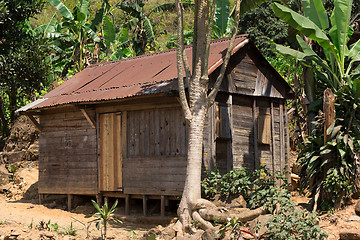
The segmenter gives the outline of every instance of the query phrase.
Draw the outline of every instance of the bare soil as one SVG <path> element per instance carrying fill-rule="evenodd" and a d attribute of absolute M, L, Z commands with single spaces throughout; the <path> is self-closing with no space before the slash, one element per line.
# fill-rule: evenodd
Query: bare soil
<path fill-rule="evenodd" d="M 0 239 L 4 239 L 5 236 L 19 236 L 15 239 L 100 239 L 100 232 L 96 229 L 95 224 L 90 225 L 89 234 L 88 238 L 86 228 L 78 220 L 86 224 L 91 218 L 85 218 L 86 214 L 96 213 L 94 208 L 89 201 L 85 204 L 76 206 L 71 212 L 65 210 L 65 201 L 57 199 L 40 205 L 38 201 L 37 187 L 38 175 L 38 168 L 35 161 L 27 163 L 22 163 L 15 175 L 15 180 L 7 184 L 0 186 L 0 191 L 4 192 L 0 196 Z M 132 216 L 126 217 L 122 212 L 123 206 L 119 206 L 117 217 L 124 222 L 121 224 L 110 223 L 107 236 L 113 239 L 138 239 L 142 237 L 144 233 L 157 225 L 151 218 L 147 221 L 142 217 L 140 213 L 132 212 Z M 71 224 L 76 230 L 76 237 L 63 234 L 62 232 L 66 232 L 69 228 Z M 47 231 L 47 229 L 42 229 L 41 225 L 49 223 L 50 220 L 49 228 L 53 228 L 57 224 L 58 230 Z M 5 167 L 4 164 L 0 166 L 0 178 L 5 179 L 8 175 L 4 174 Z M 164 221 L 165 219 L 158 219 Z"/>

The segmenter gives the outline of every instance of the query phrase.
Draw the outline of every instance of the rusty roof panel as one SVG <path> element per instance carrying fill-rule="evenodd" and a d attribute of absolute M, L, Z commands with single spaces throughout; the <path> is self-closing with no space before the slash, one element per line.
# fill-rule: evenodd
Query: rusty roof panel
<path fill-rule="evenodd" d="M 162 93 L 177 89 L 177 77 L 176 48 L 164 51 L 155 53 L 118 61 L 96 64 L 88 67 L 41 98 L 44 99 L 29 107 L 23 109 L 29 110 L 61 105 L 72 103 L 93 102 L 113 100 L 139 95 Z M 209 58 L 209 74 L 222 64 L 222 59 L 224 56 L 229 43 L 230 38 L 213 40 L 211 44 Z M 240 48 L 248 42 L 247 35 L 241 35 L 236 37 L 233 54 Z M 187 54 L 189 62 L 191 65 L 192 47 L 188 45 L 185 50 Z"/>

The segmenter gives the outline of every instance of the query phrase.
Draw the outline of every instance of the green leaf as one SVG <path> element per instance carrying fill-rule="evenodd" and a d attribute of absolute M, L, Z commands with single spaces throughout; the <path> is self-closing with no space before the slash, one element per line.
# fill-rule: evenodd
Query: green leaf
<path fill-rule="evenodd" d="M 304 60 L 307 55 L 305 53 L 295 50 L 291 48 L 287 47 L 277 44 L 275 44 L 275 47 L 278 52 L 285 56 L 292 57 L 297 59 L 301 61 Z"/>
<path fill-rule="evenodd" d="M 68 9 L 61 1 L 57 0 L 47 0 L 48 2 L 49 3 L 55 7 L 59 11 L 62 16 L 68 19 L 73 20 L 74 18 L 70 11 Z"/>
<path fill-rule="evenodd" d="M 327 13 L 325 9 L 321 0 L 302 0 L 304 15 L 304 16 L 308 18 L 316 24 L 317 26 L 323 30 L 329 28 L 329 23 Z"/>
<path fill-rule="evenodd" d="M 104 14 L 104 10 L 105 9 L 101 8 L 96 12 L 94 19 L 91 22 L 91 28 L 95 31 L 96 31 L 96 27 L 102 22 Z"/>
<path fill-rule="evenodd" d="M 93 41 L 96 42 L 100 42 L 101 40 L 97 34 L 90 28 L 90 24 L 86 24 L 84 27 L 87 32 L 90 36 Z"/>
<path fill-rule="evenodd" d="M 242 0 L 241 2 L 240 9 L 240 13 L 241 15 L 255 8 L 260 6 L 261 4 L 265 2 L 265 0 Z"/>
<path fill-rule="evenodd" d="M 144 28 L 147 36 L 150 40 L 155 38 L 155 37 L 152 26 L 151 22 L 149 18 L 145 17 L 143 23 Z"/>
<path fill-rule="evenodd" d="M 230 12 L 229 8 L 230 6 L 230 1 L 228 0 L 218 0 L 220 1 L 216 1 L 216 7 L 214 19 L 214 24 L 219 30 L 221 34 L 224 34 L 226 31 L 227 27 L 228 19 L 231 18 L 229 14 Z"/>
<path fill-rule="evenodd" d="M 352 34 L 353 30 L 349 25 L 351 14 L 352 0 L 334 0 L 334 8 L 331 17 L 331 21 L 332 27 L 329 32 L 330 37 L 338 50 L 340 58 L 340 62 L 342 69 L 340 70 L 344 71 L 345 58 L 349 53 L 348 49 L 347 44 Z"/>
<path fill-rule="evenodd" d="M 112 44 L 115 40 L 115 28 L 113 24 L 110 20 L 108 16 L 105 16 L 103 24 L 103 30 L 104 36 L 105 44 L 109 49 L 111 42 Z"/>
<path fill-rule="evenodd" d="M 83 13 L 79 11 L 77 12 L 77 16 L 76 20 L 80 22 L 87 20 L 86 19 L 86 15 Z"/>
<path fill-rule="evenodd" d="M 334 122 L 327 128 L 326 133 L 328 135 L 330 135 L 332 132 L 335 126 L 335 122 Z"/>
<path fill-rule="evenodd" d="M 336 56 L 336 51 L 333 45 L 330 40 L 324 32 L 313 22 L 309 19 L 290 9 L 282 5 L 277 3 L 273 3 L 272 8 L 276 16 L 280 18 L 287 23 L 309 38 L 318 42 L 321 47 L 325 50 L 325 53 L 332 53 Z"/>
<path fill-rule="evenodd" d="M 358 41 L 350 46 L 349 57 L 351 59 L 353 59 L 353 61 L 360 61 L 360 38 Z"/>
<path fill-rule="evenodd" d="M 81 0 L 80 11 L 81 12 L 87 17 L 89 14 L 89 7 L 90 3 L 89 0 Z"/>
<path fill-rule="evenodd" d="M 92 203 L 95 208 L 98 212 L 102 212 L 98 204 L 93 200 L 91 200 Z"/>
<path fill-rule="evenodd" d="M 309 164 L 310 164 L 318 159 L 320 156 L 314 156 L 310 159 Z"/>
<path fill-rule="evenodd" d="M 340 157 L 343 159 L 346 153 L 344 150 L 340 149 L 339 148 Z"/>
<path fill-rule="evenodd" d="M 331 153 L 331 150 L 330 149 L 326 149 L 320 152 L 321 155 L 325 155 Z"/>
<path fill-rule="evenodd" d="M 116 200 L 114 204 L 112 206 L 110 210 L 110 214 L 112 214 L 116 209 L 117 203 L 118 205 L 118 200 Z"/>
<path fill-rule="evenodd" d="M 299 35 L 296 35 L 296 38 L 300 46 L 304 52 L 307 56 L 315 56 L 319 57 L 318 56 L 309 46 Z"/>

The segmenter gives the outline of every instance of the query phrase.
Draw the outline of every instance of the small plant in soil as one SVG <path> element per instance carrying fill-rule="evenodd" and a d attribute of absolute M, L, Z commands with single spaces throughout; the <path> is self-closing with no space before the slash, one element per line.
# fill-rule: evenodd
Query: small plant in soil
<path fill-rule="evenodd" d="M 69 227 L 65 227 L 61 228 L 64 230 L 59 233 L 61 233 L 65 235 L 76 236 L 77 230 L 79 229 L 74 228 L 72 222 L 71 223 Z"/>
<path fill-rule="evenodd" d="M 4 221 L 0 221 L 0 225 L 4 225 L 7 224 L 7 220 L 2 220 Z"/>
<path fill-rule="evenodd" d="M 94 217 L 97 218 L 93 220 L 88 223 L 95 222 L 96 222 L 96 228 L 101 231 L 101 237 L 102 239 L 106 239 L 107 231 L 107 226 L 110 221 L 112 221 L 117 223 L 121 223 L 123 222 L 118 219 L 112 216 L 116 210 L 116 207 L 118 203 L 117 199 L 115 202 L 109 210 L 107 200 L 102 207 L 99 207 L 99 206 L 93 199 L 92 202 L 94 206 L 97 211 L 95 214 L 91 215 L 87 215 L 86 218 Z M 101 227 L 102 224 L 102 229 Z"/>
<path fill-rule="evenodd" d="M 9 173 L 11 173 L 10 180 L 10 181 L 14 181 L 16 176 L 15 175 L 16 172 L 18 168 L 13 164 L 9 164 L 7 168 Z"/>
<path fill-rule="evenodd" d="M 59 227 L 57 223 L 51 223 L 51 220 L 48 220 L 48 222 L 46 222 L 43 220 L 41 220 L 35 227 L 36 229 L 41 230 L 54 231 L 58 231 Z M 29 226 L 29 228 L 33 228 L 33 220 L 32 220 Z"/>

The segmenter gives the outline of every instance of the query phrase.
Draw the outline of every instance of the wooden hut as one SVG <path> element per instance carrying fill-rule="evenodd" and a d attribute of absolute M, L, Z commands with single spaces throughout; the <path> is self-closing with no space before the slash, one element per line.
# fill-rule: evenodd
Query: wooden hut
<path fill-rule="evenodd" d="M 92 195 L 114 197 L 142 197 L 145 203 L 148 197 L 161 198 L 163 203 L 166 196 L 180 196 L 183 190 L 186 168 L 187 128 L 178 99 L 176 60 L 176 50 L 169 50 L 119 61 L 91 65 L 38 100 L 17 111 L 29 117 L 40 131 L 39 168 L 39 194 Z M 236 38 L 235 45 L 226 75 L 215 103 L 208 112 L 204 136 L 204 167 L 208 169 L 216 167 L 222 172 L 242 166 L 252 170 L 264 164 L 273 171 L 281 171 L 288 166 L 289 152 L 289 136 L 286 109 L 286 99 L 292 97 L 293 91 L 285 81 L 270 65 L 244 34 Z M 209 64 L 209 75 L 212 83 L 216 78 L 229 42 L 229 38 L 211 41 Z M 191 63 L 191 46 L 186 46 L 186 51 Z M 34 115 L 39 116 L 39 121 L 35 121 Z"/>

